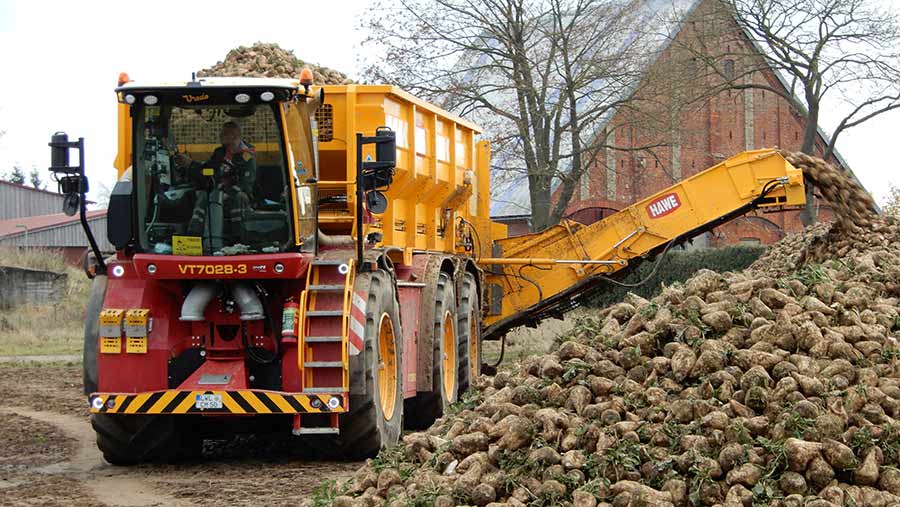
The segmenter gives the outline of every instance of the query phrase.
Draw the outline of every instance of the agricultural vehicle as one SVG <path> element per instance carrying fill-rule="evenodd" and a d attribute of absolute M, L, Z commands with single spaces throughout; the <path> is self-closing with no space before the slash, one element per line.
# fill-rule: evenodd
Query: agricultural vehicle
<path fill-rule="evenodd" d="M 461 396 L 482 371 L 482 341 L 500 340 L 509 329 L 560 315 L 640 262 L 754 208 L 781 209 L 805 204 L 803 175 L 773 150 L 744 152 L 589 226 L 567 221 L 541 232 L 512 238 L 489 217 L 490 147 L 478 126 L 389 85 L 314 86 L 305 72 L 300 79 L 202 78 L 180 83 L 144 84 L 121 77 L 118 89 L 118 178 L 108 206 L 108 238 L 118 251 L 106 260 L 90 237 L 96 260 L 84 340 L 84 386 L 99 447 L 108 462 L 122 465 L 195 456 L 204 438 L 244 432 L 291 432 L 313 445 L 347 456 L 370 456 L 397 443 L 403 427 L 427 427 Z M 72 212 L 84 208 L 83 139 L 75 143 L 59 132 L 52 139 L 52 167 Z M 78 149 L 80 163 L 70 165 L 69 150 Z"/>

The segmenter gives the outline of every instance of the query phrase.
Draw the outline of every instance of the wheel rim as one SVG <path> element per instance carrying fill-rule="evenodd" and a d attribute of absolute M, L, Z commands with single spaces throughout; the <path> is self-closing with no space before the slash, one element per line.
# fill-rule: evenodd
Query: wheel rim
<path fill-rule="evenodd" d="M 452 399 L 456 380 L 456 343 L 452 313 L 448 311 L 444 313 L 443 326 L 443 345 L 442 376 L 444 391 L 448 399 Z"/>
<path fill-rule="evenodd" d="M 479 354 L 478 353 L 478 322 L 476 319 L 476 315 L 474 313 L 469 316 L 470 323 L 469 338 L 469 375 L 470 381 L 474 380 L 477 376 L 480 366 L 478 363 Z"/>
<path fill-rule="evenodd" d="M 384 419 L 389 420 L 393 414 L 396 401 L 396 385 L 398 377 L 395 344 L 394 329 L 390 316 L 385 312 L 381 318 L 379 328 L 379 368 L 378 372 L 379 386 L 379 400 Z"/>

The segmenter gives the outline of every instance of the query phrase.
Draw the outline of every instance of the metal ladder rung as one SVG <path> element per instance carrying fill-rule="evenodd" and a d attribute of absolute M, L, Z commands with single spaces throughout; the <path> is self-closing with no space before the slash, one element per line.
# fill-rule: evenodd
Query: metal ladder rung
<path fill-rule="evenodd" d="M 346 263 L 346 261 L 338 260 L 321 259 L 313 260 L 311 264 L 317 266 L 338 266 Z"/>
<path fill-rule="evenodd" d="M 344 364 L 340 361 L 312 361 L 308 362 L 304 362 L 304 367 L 311 368 L 333 368 L 335 367 L 342 368 Z"/>
<path fill-rule="evenodd" d="M 336 285 L 310 285 L 308 288 L 309 291 L 330 292 L 342 292 L 344 289 L 344 285 L 340 285 L 334 284 Z"/>
<path fill-rule="evenodd" d="M 318 434 L 339 434 L 339 428 L 321 427 L 315 427 L 311 428 L 301 428 L 297 430 L 292 430 L 293 435 Z"/>
<path fill-rule="evenodd" d="M 343 310 L 312 310 L 306 312 L 306 317 L 334 317 L 343 316 Z"/>
<path fill-rule="evenodd" d="M 304 342 L 309 343 L 337 343 L 342 341 L 342 336 L 308 336 L 304 338 Z"/>

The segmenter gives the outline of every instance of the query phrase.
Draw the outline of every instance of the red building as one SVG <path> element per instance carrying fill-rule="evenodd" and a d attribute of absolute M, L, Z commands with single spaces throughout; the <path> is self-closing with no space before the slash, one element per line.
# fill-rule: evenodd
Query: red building
<path fill-rule="evenodd" d="M 696 77 L 691 76 L 689 47 L 696 47 L 702 31 L 707 29 L 715 0 L 686 0 L 688 4 L 680 23 L 658 51 L 658 55 L 647 70 L 645 80 L 634 94 L 652 95 L 651 103 L 672 105 L 642 112 L 641 117 L 665 117 L 669 127 L 651 127 L 632 112 L 620 111 L 598 128 L 599 135 L 606 137 L 605 145 L 614 147 L 601 150 L 590 171 L 581 178 L 566 211 L 566 216 L 584 223 L 591 223 L 742 151 L 753 149 L 777 147 L 792 150 L 800 149 L 805 124 L 799 101 L 790 101 L 775 93 L 759 89 L 729 90 L 703 96 L 702 89 L 714 89 L 717 78 L 732 75 L 746 83 L 752 80 L 786 91 L 786 84 L 777 73 L 767 70 L 743 77 L 742 61 L 725 58 L 719 60 L 719 76 L 699 71 Z M 716 229 L 695 241 L 702 246 L 719 246 L 735 244 L 771 244 L 786 234 L 803 230 L 798 211 L 771 213 L 755 212 Z M 758 50 L 730 18 L 717 23 L 716 45 L 704 38 L 704 50 L 719 51 L 723 54 L 745 54 Z M 530 225 L 527 213 L 508 213 L 512 206 L 499 206 L 493 219 L 509 224 L 511 235 L 529 232 Z M 702 95 L 701 99 L 675 106 L 673 96 L 685 97 L 671 83 L 677 80 L 686 81 Z M 822 153 L 827 140 L 820 129 L 817 149 Z M 830 212 L 822 205 L 818 211 L 820 219 L 827 220 Z M 840 156 L 836 154 L 830 161 L 847 168 Z M 516 198 L 509 193 L 499 198 L 506 203 Z M 656 1 L 648 0 L 645 7 L 652 9 Z M 646 149 L 640 148 L 653 145 L 662 146 Z"/>

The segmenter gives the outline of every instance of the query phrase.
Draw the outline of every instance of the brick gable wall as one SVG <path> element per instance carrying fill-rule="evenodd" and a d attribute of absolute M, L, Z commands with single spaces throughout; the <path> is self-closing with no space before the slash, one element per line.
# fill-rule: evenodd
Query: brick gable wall
<path fill-rule="evenodd" d="M 803 134 L 803 118 L 788 100 L 770 91 L 752 89 L 739 91 L 726 91 L 684 107 L 660 108 L 653 112 L 643 111 L 644 115 L 671 116 L 670 129 L 649 128 L 647 121 L 637 121 L 632 111 L 622 111 L 609 122 L 604 134 L 610 136 L 607 143 L 620 149 L 602 149 L 591 172 L 582 179 L 567 209 L 566 216 L 588 223 L 654 193 L 744 150 L 777 147 L 799 151 Z M 786 234 L 803 230 L 798 211 L 764 213 L 756 212 L 715 229 L 703 241 L 711 247 L 745 243 L 771 244 Z M 677 49 L 697 38 L 703 20 L 708 19 L 711 2 L 705 2 L 694 10 L 673 42 L 649 69 L 645 82 L 638 93 L 651 93 L 654 103 L 666 104 L 666 92 L 673 89 L 666 80 L 684 79 L 684 59 Z M 750 43 L 738 50 L 730 44 L 741 44 L 742 35 L 732 21 L 717 25 L 734 31 L 721 37 L 721 47 L 711 47 L 711 51 L 744 52 Z M 783 90 L 782 85 L 772 72 L 753 74 L 752 79 Z M 819 220 L 830 220 L 830 211 L 820 205 Z M 741 76 L 741 61 L 734 61 L 734 73 Z M 639 148 L 660 144 L 666 145 L 645 150 Z M 819 153 L 825 152 L 820 140 Z"/>

